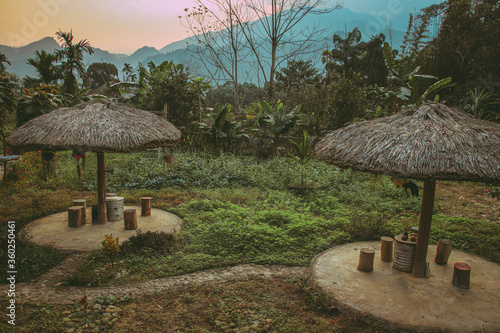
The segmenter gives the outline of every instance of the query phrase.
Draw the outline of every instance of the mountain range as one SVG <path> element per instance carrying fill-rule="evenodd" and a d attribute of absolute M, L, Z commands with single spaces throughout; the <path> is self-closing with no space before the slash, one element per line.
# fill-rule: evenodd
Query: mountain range
<path fill-rule="evenodd" d="M 382 12 L 369 14 L 357 13 L 345 8 L 343 8 L 327 14 L 306 16 L 296 27 L 296 29 L 306 29 L 315 25 L 324 30 L 321 36 L 323 48 L 331 48 L 333 35 L 337 34 L 341 36 L 357 27 L 362 31 L 363 40 L 367 40 L 373 35 L 380 33 L 386 34 L 386 40 L 390 41 L 394 48 L 399 47 L 404 37 L 409 16 L 409 12 L 402 13 L 389 20 L 386 13 Z M 198 60 L 194 57 L 193 46 L 195 42 L 194 36 L 168 44 L 159 50 L 146 46 L 140 48 L 130 55 L 112 53 L 95 47 L 92 55 L 85 54 L 84 61 L 87 66 L 95 62 L 108 62 L 114 64 L 120 72 L 126 62 L 135 68 L 139 63 L 146 64 L 152 61 L 156 64 L 169 60 L 175 63 L 182 63 L 189 66 L 193 75 L 202 76 L 206 74 Z M 27 60 L 34 57 L 36 51 L 52 52 L 60 47 L 53 37 L 47 37 L 22 47 L 13 47 L 0 45 L 0 52 L 6 55 L 12 65 L 7 69 L 22 78 L 26 75 L 35 76 L 35 68 L 27 64 Z M 321 51 L 314 54 L 304 55 L 302 60 L 311 60 L 321 68 L 319 60 L 321 56 Z M 247 64 L 247 68 L 242 68 L 241 73 L 252 71 L 251 67 Z"/>

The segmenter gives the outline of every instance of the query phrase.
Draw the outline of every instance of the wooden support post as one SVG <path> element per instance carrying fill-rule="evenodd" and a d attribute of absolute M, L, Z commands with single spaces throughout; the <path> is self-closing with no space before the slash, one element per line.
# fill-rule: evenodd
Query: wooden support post
<path fill-rule="evenodd" d="M 453 285 L 454 285 L 459 288 L 464 289 L 469 289 L 470 287 L 470 273 L 471 269 L 469 265 L 466 263 L 462 262 L 458 262 L 454 264 L 453 281 Z"/>
<path fill-rule="evenodd" d="M 423 192 L 419 226 L 417 242 L 415 252 L 415 256 L 413 264 L 412 274 L 416 277 L 425 277 L 425 270 L 427 253 L 431 226 L 436 184 L 436 180 L 428 179 L 424 181 L 424 187 Z"/>
<path fill-rule="evenodd" d="M 133 230 L 137 229 L 137 214 L 135 209 L 126 209 L 124 212 L 124 226 L 125 230 Z"/>
<path fill-rule="evenodd" d="M 373 249 L 367 248 L 362 248 L 360 252 L 359 262 L 358 265 L 357 270 L 362 271 L 369 272 L 373 271 L 373 265 L 375 252 Z"/>
<path fill-rule="evenodd" d="M 83 207 L 81 206 L 72 206 L 68 208 L 68 226 L 72 228 L 78 228 L 84 225 L 85 224 L 85 220 L 83 214 Z"/>
<path fill-rule="evenodd" d="M 105 160 L 104 153 L 97 153 L 98 171 L 98 196 L 99 220 L 98 224 L 106 224 L 107 220 L 106 211 L 106 199 L 105 176 Z"/>
<path fill-rule="evenodd" d="M 151 202 L 152 198 L 150 197 L 141 197 L 141 216 L 151 216 L 151 208 L 152 210 Z"/>
<path fill-rule="evenodd" d="M 98 205 L 92 205 L 92 224 L 99 224 L 99 210 Z"/>
<path fill-rule="evenodd" d="M 440 239 L 437 246 L 436 252 L 435 263 L 440 264 L 438 265 L 443 265 L 447 264 L 447 262 L 452 250 L 452 244 L 450 240 L 448 239 Z"/>
<path fill-rule="evenodd" d="M 393 251 L 393 245 L 394 239 L 391 237 L 384 236 L 382 237 L 381 238 L 381 251 L 380 249 L 381 256 L 381 260 L 385 262 L 390 262 L 392 261 Z"/>

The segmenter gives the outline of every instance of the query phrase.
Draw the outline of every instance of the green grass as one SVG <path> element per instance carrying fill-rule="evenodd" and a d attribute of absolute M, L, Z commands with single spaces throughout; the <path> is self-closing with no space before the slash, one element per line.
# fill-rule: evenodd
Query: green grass
<path fill-rule="evenodd" d="M 346 171 L 315 161 L 308 165 L 307 178 L 322 187 L 302 196 L 288 191 L 286 185 L 300 177 L 293 158 L 266 160 L 225 155 L 217 158 L 201 154 L 177 153 L 175 162 L 165 167 L 152 152 L 127 155 L 106 154 L 107 165 L 115 166 L 115 173 L 107 175 L 108 191 L 119 192 L 127 204 L 138 203 L 141 196 L 152 196 L 154 207 L 174 212 L 183 219 L 183 228 L 175 234 L 172 251 L 162 253 L 144 246 L 140 252 L 119 255 L 113 271 L 107 258 L 99 252 L 93 253 L 82 267 L 64 281 L 66 285 L 91 286 L 119 285 L 139 281 L 189 273 L 211 268 L 249 263 L 307 266 L 312 258 L 322 251 L 336 245 L 359 240 L 376 240 L 383 235 L 395 236 L 418 224 L 420 201 L 394 186 L 387 177 L 372 177 L 366 174 Z M 296 283 L 273 281 L 235 281 L 223 285 L 212 284 L 165 292 L 133 301 L 117 301 L 126 314 L 114 325 L 99 325 L 99 331 L 126 332 L 133 331 L 150 332 L 174 330 L 189 332 L 244 332 L 258 320 L 270 332 L 384 332 L 383 324 L 366 324 L 329 308 L 321 295 L 314 292 L 298 277 Z M 67 152 L 58 154 L 55 164 L 55 173 L 45 181 L 40 180 L 39 158 L 34 153 L 17 169 L 18 177 L 0 185 L 0 232 L 5 233 L 7 221 L 15 220 L 17 231 L 33 219 L 66 210 L 75 197 L 87 196 L 89 204 L 96 203 L 96 168 L 94 155 L 90 154 L 80 182 L 76 174 L 76 162 Z M 478 254 L 500 263 L 500 224 L 487 221 L 441 214 L 436 204 L 431 233 L 431 243 L 445 237 L 453 241 L 454 248 Z M 17 282 L 34 280 L 65 258 L 66 254 L 53 248 L 37 246 L 18 234 L 16 252 Z M 18 325 L 24 332 L 58 332 L 64 330 L 61 312 L 73 306 L 55 307 L 43 303 L 23 304 L 18 307 Z M 82 314 L 90 322 L 99 316 L 91 311 Z M 473 208 L 458 203 L 462 214 Z M 5 268 L 7 256 L 1 252 L 0 263 Z M 0 279 L 6 283 L 5 272 L 0 270 Z M 0 297 L 0 305 L 5 306 L 7 300 Z M 11 329 L 1 322 L 0 330 Z"/>
<path fill-rule="evenodd" d="M 97 254 L 68 281 L 72 284 L 91 285 L 125 282 L 182 274 L 204 269 L 246 263 L 306 266 L 313 257 L 322 251 L 336 245 L 359 240 L 375 240 L 384 235 L 397 235 L 418 224 L 420 201 L 394 186 L 387 177 L 371 177 L 367 174 L 344 171 L 314 160 L 308 165 L 307 177 L 322 187 L 303 195 L 293 194 L 286 189 L 286 184 L 300 175 L 294 159 L 282 157 L 270 160 L 225 155 L 215 158 L 205 154 L 177 153 L 175 162 L 164 167 L 154 152 L 134 154 L 106 154 L 107 165 L 115 166 L 115 172 L 107 177 L 108 191 L 114 191 L 125 197 L 125 203 L 136 203 L 142 195 L 153 196 L 153 206 L 173 212 L 183 218 L 183 229 L 175 235 L 176 243 L 173 253 L 163 254 L 152 253 L 146 249 L 141 253 L 119 256 L 120 267 L 131 274 L 119 281 L 94 274 L 97 269 L 106 265 L 107 259 Z M 96 167 L 94 155 L 89 153 L 81 183 L 76 176 L 76 161 L 66 152 L 57 154 L 54 174 L 45 181 L 40 181 L 35 154 L 23 167 L 25 178 L 0 185 L 2 220 L 1 228 L 5 228 L 6 221 L 15 219 L 18 230 L 29 220 L 67 209 L 74 197 L 88 196 L 89 204 L 96 203 Z M 445 216 L 435 213 L 430 241 L 435 242 L 440 238 L 451 238 L 455 247 L 479 254 L 496 262 L 500 261 L 499 225 L 485 221 Z M 64 253 L 50 248 L 44 248 L 25 241 L 19 244 L 16 255 L 26 274 L 20 278 L 25 281 L 40 275 L 64 258 Z"/>

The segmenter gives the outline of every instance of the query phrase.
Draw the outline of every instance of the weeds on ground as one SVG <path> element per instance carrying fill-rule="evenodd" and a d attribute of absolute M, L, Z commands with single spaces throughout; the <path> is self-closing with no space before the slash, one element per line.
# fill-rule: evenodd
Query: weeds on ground
<path fill-rule="evenodd" d="M 51 246 L 39 246 L 31 242 L 29 238 L 22 236 L 18 234 L 16 238 L 15 249 L 15 268 L 17 272 L 16 277 L 16 282 L 27 282 L 32 280 L 45 273 L 53 267 L 57 265 L 66 258 L 68 254 L 65 252 L 58 250 Z M 0 263 L 1 267 L 8 267 L 8 253 L 5 248 L 0 251 Z M 0 272 L 0 280 L 2 284 L 8 283 L 7 277 L 8 277 L 7 269 L 2 269 Z"/>
<path fill-rule="evenodd" d="M 125 204 L 137 204 L 144 195 L 153 196 L 153 206 L 171 211 L 183 218 L 183 229 L 168 240 L 170 250 L 162 252 L 155 249 L 143 249 L 139 251 L 126 251 L 117 258 L 121 269 L 131 273 L 126 279 L 142 279 L 186 273 L 202 269 L 245 263 L 299 265 L 307 265 L 312 257 L 330 247 L 352 241 L 377 239 L 382 236 L 399 234 L 418 224 L 420 198 L 414 198 L 397 188 L 386 177 L 370 177 L 366 174 L 341 170 L 317 161 L 310 161 L 308 175 L 323 187 L 300 197 L 285 189 L 284 175 L 295 176 L 290 168 L 292 160 L 285 157 L 268 160 L 225 155 L 215 158 L 208 155 L 189 153 L 176 154 L 176 160 L 165 169 L 155 153 L 146 152 L 137 154 L 107 154 L 107 164 L 115 167 L 115 172 L 107 177 L 109 187 L 125 197 Z M 96 179 L 96 160 L 89 155 L 81 183 L 75 182 L 76 164 L 69 153 L 59 153 L 56 158 L 56 173 L 46 182 L 34 179 L 27 182 L 22 191 L 20 185 L 12 187 L 0 185 L 0 190 L 8 194 L 8 199 L 0 199 L 0 208 L 7 213 L 4 218 L 15 220 L 22 225 L 31 219 L 57 211 L 66 210 L 72 199 L 85 194 L 91 203 L 96 201 L 95 192 L 81 192 L 76 189 L 87 188 L 93 190 Z M 499 262 L 498 226 L 484 221 L 435 216 L 430 240 L 446 237 L 456 241 L 456 246 Z M 106 265 L 104 257 L 96 256 L 91 263 L 75 273 L 80 285 L 96 285 L 109 282 L 102 271 L 97 278 L 94 270 Z M 36 276 L 38 270 L 33 265 L 31 276 Z M 52 258 L 44 258 L 43 262 L 52 262 Z M 165 177 L 164 181 L 158 181 L 158 177 Z M 396 204 L 399 195 L 400 207 Z"/>
<path fill-rule="evenodd" d="M 140 299 L 133 303 L 122 307 L 124 314 L 124 320 L 117 323 L 113 328 L 117 330 L 127 328 L 132 332 L 140 332 L 146 329 L 153 331 L 167 331 L 173 328 L 178 331 L 189 332 L 250 332 L 254 331 L 267 332 L 354 332 L 358 333 L 384 331 L 372 329 L 350 317 L 341 315 L 333 311 L 321 311 L 311 306 L 307 301 L 307 297 L 292 283 L 279 281 L 259 280 L 242 280 L 218 284 L 210 284 L 185 288 L 178 290 L 170 290 L 144 299 Z"/>

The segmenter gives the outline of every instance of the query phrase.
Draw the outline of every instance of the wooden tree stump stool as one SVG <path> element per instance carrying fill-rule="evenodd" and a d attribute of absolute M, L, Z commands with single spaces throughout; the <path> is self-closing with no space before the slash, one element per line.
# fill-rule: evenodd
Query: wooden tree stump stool
<path fill-rule="evenodd" d="M 369 272 L 373 271 L 373 264 L 374 260 L 375 250 L 368 248 L 362 248 L 360 251 L 359 263 L 358 264 L 357 270 L 362 271 Z"/>
<path fill-rule="evenodd" d="M 469 289 L 470 287 L 470 273 L 471 269 L 470 266 L 466 263 L 462 262 L 458 262 L 454 264 L 453 281 L 453 285 L 459 288 L 464 289 Z"/>
<path fill-rule="evenodd" d="M 68 208 L 68 226 L 72 228 L 77 228 L 82 226 L 85 225 L 85 219 L 83 215 L 83 206 L 72 206 Z"/>
<path fill-rule="evenodd" d="M 447 264 L 447 262 L 452 250 L 452 244 L 450 240 L 448 239 L 440 239 L 437 246 L 435 259 L 435 263 L 440 264 L 438 265 L 443 265 Z"/>
<path fill-rule="evenodd" d="M 86 208 L 86 199 L 74 199 L 73 202 L 73 206 L 83 206 L 84 208 L 84 215 L 85 219 L 87 217 Z"/>
<path fill-rule="evenodd" d="M 136 209 L 126 209 L 124 212 L 124 224 L 125 230 L 133 230 L 137 229 L 137 216 Z"/>
<path fill-rule="evenodd" d="M 390 237 L 385 236 L 381 237 L 381 260 L 385 262 L 390 262 L 392 261 L 393 251 L 393 245 L 394 239 L 391 237 Z"/>
<path fill-rule="evenodd" d="M 152 198 L 150 197 L 141 197 L 141 216 L 151 216 L 151 202 Z"/>
<path fill-rule="evenodd" d="M 99 224 L 99 210 L 98 205 L 92 205 L 92 224 Z"/>

